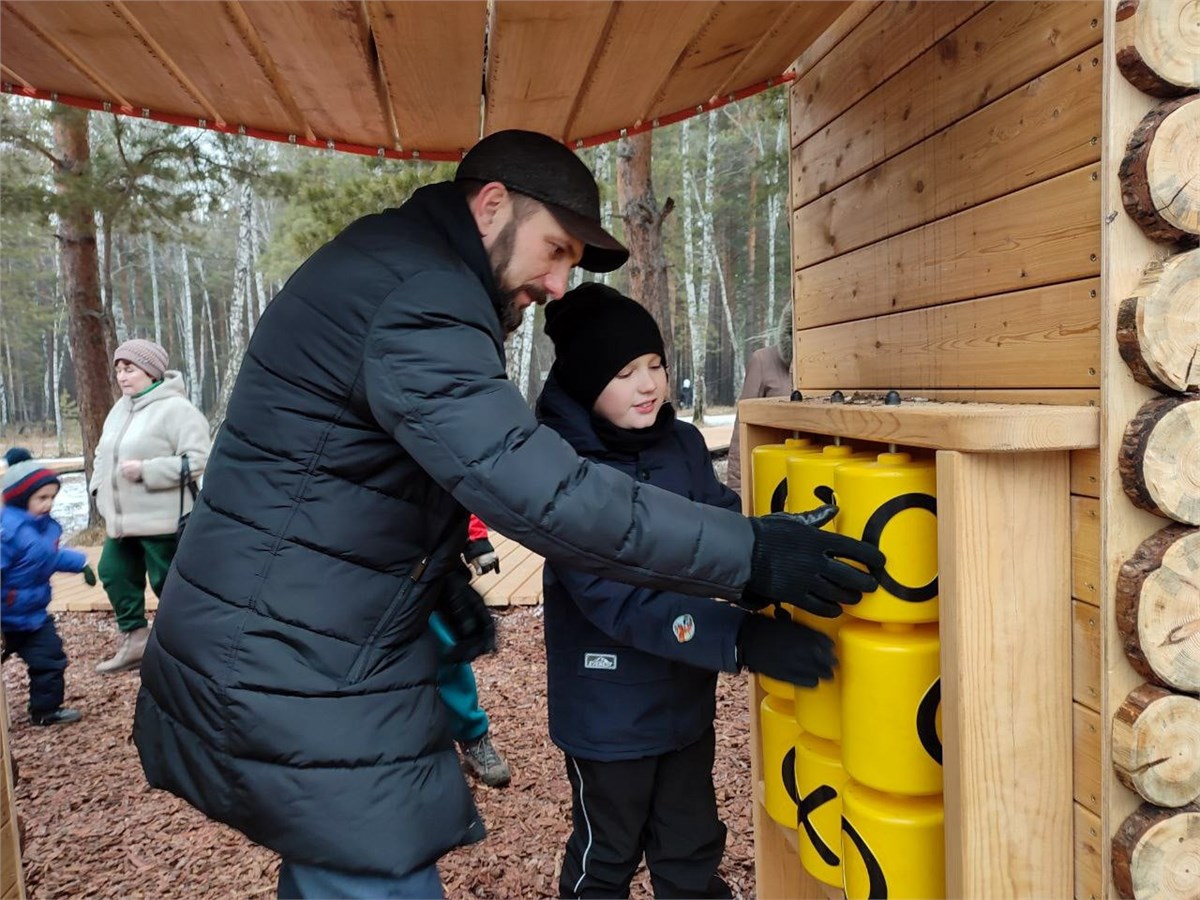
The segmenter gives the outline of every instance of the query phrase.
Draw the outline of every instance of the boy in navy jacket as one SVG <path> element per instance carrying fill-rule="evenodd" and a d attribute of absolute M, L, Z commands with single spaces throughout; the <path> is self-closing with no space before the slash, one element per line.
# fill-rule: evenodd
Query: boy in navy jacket
<path fill-rule="evenodd" d="M 50 576 L 57 571 L 82 572 L 90 586 L 97 582 L 83 552 L 59 548 L 63 528 L 49 515 L 61 484 L 56 474 L 28 459 L 8 468 L 3 477 L 3 509 L 0 513 L 0 568 L 2 572 L 0 620 L 4 641 L 3 658 L 15 652 L 28 665 L 30 681 L 29 711 L 33 725 L 56 725 L 79 721 L 82 713 L 62 706 L 67 658 L 53 620 L 47 610 L 51 597 Z"/>
<path fill-rule="evenodd" d="M 568 840 L 559 886 L 560 897 L 623 897 L 644 854 L 656 897 L 730 897 L 730 889 L 716 872 L 724 851 L 726 828 L 719 819 L 713 785 L 715 691 L 718 671 L 737 672 L 743 667 L 808 687 L 832 676 L 833 648 L 830 639 L 804 626 L 748 613 L 729 604 L 624 584 L 572 569 L 547 564 L 544 572 L 549 724 L 552 741 L 564 751 L 572 794 L 573 831 Z M 702 435 L 691 425 L 678 421 L 669 402 L 662 337 L 651 315 L 634 301 L 600 284 L 583 284 L 546 308 L 546 330 L 555 345 L 556 360 L 538 403 L 539 419 L 560 433 L 582 457 L 620 469 L 636 479 L 712 505 L 738 510 L 739 497 L 717 480 Z"/>

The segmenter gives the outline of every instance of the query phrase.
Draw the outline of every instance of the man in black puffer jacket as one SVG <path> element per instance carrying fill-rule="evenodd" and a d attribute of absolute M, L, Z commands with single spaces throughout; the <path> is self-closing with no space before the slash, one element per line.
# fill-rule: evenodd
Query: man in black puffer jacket
<path fill-rule="evenodd" d="M 634 583 L 729 599 L 755 609 L 772 599 L 838 606 L 875 587 L 874 578 L 832 557 L 849 557 L 874 570 L 883 564 L 877 549 L 808 527 L 782 514 L 754 521 L 637 483 L 609 467 L 584 462 L 554 432 L 541 426 L 505 374 L 503 340 L 530 304 L 562 296 L 573 264 L 596 272 L 616 269 L 629 255 L 599 224 L 598 190 L 587 167 L 563 145 L 544 135 L 512 131 L 490 135 L 466 155 L 453 182 L 421 188 L 404 206 L 354 222 L 301 266 L 264 312 L 245 355 L 195 508 L 172 567 L 142 666 L 134 734 L 147 779 L 281 854 L 280 893 L 289 896 L 427 896 L 441 894 L 435 862 L 448 849 L 481 839 L 484 830 L 460 770 L 436 687 L 437 650 L 426 620 L 436 608 L 467 656 L 494 647 L 490 618 L 459 559 L 470 509 L 495 529 L 552 560 Z"/>

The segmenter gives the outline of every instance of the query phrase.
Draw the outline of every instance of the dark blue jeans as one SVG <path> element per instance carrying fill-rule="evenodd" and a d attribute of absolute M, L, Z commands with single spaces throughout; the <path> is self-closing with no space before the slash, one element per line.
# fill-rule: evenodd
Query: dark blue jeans
<path fill-rule="evenodd" d="M 344 898 L 348 900 L 375 900 L 382 897 L 388 900 L 443 900 L 444 893 L 436 865 L 431 865 L 399 877 L 376 876 L 350 873 L 322 867 L 293 863 L 283 859 L 279 873 L 278 896 L 281 900 L 316 900 L 320 898 Z"/>
<path fill-rule="evenodd" d="M 68 663 L 61 639 L 57 633 L 53 618 L 48 616 L 46 621 L 35 631 L 4 631 L 5 646 L 4 657 L 15 654 L 23 660 L 28 668 L 30 681 L 29 696 L 29 711 L 32 717 L 56 712 L 61 706 L 64 698 L 64 671 Z"/>

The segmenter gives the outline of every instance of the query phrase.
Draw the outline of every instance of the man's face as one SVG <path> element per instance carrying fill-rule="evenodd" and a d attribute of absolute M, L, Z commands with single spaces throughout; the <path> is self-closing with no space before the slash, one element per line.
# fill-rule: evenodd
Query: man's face
<path fill-rule="evenodd" d="M 542 304 L 565 294 L 571 268 L 581 260 L 584 247 L 581 242 L 567 233 L 545 207 L 532 201 L 523 201 L 534 205 L 524 216 L 517 216 L 510 198 L 507 208 L 508 219 L 501 226 L 487 247 L 494 274 L 505 298 L 502 321 L 505 332 L 511 334 L 520 326 L 525 309 L 535 303 Z"/>

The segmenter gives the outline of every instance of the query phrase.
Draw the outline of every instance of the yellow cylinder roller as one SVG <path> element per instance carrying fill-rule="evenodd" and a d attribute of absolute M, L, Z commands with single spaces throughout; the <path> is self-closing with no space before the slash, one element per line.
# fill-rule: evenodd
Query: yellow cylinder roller
<path fill-rule="evenodd" d="M 841 737 L 841 666 L 835 668 L 832 680 L 820 681 L 815 688 L 794 687 L 794 711 L 797 722 L 802 731 L 830 741 L 839 741 Z M 838 639 L 840 628 L 847 618 L 843 615 L 833 619 L 819 616 L 797 609 L 793 614 L 793 620 L 826 634 L 835 641 L 835 651 L 839 658 Z"/>
<path fill-rule="evenodd" d="M 760 735 L 762 751 L 765 808 L 772 818 L 789 829 L 794 829 L 797 824 L 797 803 L 795 779 L 795 743 L 800 731 L 795 722 L 790 702 L 769 695 L 763 698 L 760 709 Z"/>
<path fill-rule="evenodd" d="M 936 490 L 936 469 L 933 460 L 914 460 L 908 453 L 882 453 L 873 461 L 849 461 L 834 470 L 835 492 L 840 511 L 833 523 L 838 532 L 878 546 L 887 558 L 886 569 L 879 574 L 880 589 L 864 595 L 860 603 L 845 608 L 853 616 L 878 622 L 929 623 L 938 620 Z"/>
<path fill-rule="evenodd" d="M 935 625 L 908 626 L 848 620 L 839 631 L 842 702 L 842 761 L 850 778 L 871 788 L 901 795 L 930 795 L 942 792 L 942 745 L 940 731 L 940 676 L 938 631 Z"/>
<path fill-rule="evenodd" d="M 787 460 L 787 494 L 784 511 L 798 513 L 813 509 L 825 503 L 833 502 L 834 490 L 834 470 L 850 461 L 874 461 L 875 453 L 858 451 L 848 444 L 823 446 L 820 453 L 795 456 Z M 836 530 L 833 522 L 821 526 L 826 530 Z"/>
<path fill-rule="evenodd" d="M 796 782 L 798 802 L 798 840 L 801 863 L 810 874 L 824 883 L 840 888 L 843 883 L 840 857 L 841 849 L 841 795 L 846 778 L 840 757 L 840 748 L 836 743 L 807 734 L 801 734 L 796 741 Z"/>
<path fill-rule="evenodd" d="M 944 810 L 942 796 L 902 797 L 876 791 L 847 780 L 842 793 L 842 866 L 846 900 L 864 900 L 885 897 L 889 900 L 926 900 L 945 897 Z"/>
<path fill-rule="evenodd" d="M 758 516 L 784 511 L 787 497 L 787 461 L 796 455 L 818 453 L 822 449 L 808 438 L 789 438 L 782 444 L 767 444 L 756 446 L 752 452 L 752 514 Z"/>

